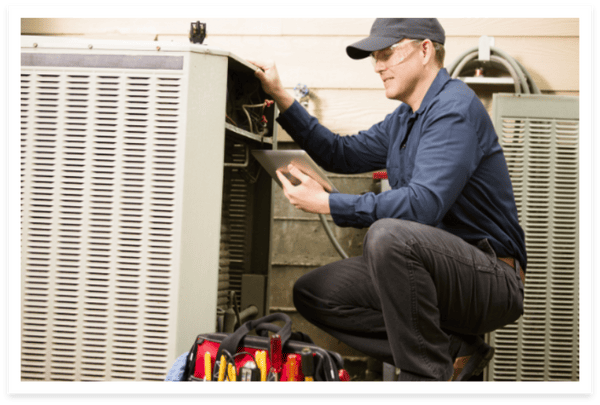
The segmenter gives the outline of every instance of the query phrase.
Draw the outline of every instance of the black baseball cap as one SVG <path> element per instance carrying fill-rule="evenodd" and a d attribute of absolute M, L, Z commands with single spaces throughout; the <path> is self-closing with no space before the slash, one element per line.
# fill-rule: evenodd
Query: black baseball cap
<path fill-rule="evenodd" d="M 368 57 L 372 52 L 384 49 L 396 43 L 405 38 L 414 39 L 428 39 L 443 45 L 445 42 L 445 31 L 436 18 L 399 18 L 393 19 L 379 18 L 374 21 L 370 33 L 368 37 L 347 47 L 347 54 L 353 59 L 362 59 Z"/>

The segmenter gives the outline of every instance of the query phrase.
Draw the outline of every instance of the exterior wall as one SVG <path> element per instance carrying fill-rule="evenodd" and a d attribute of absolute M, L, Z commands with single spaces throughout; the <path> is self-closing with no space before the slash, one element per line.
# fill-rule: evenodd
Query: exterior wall
<path fill-rule="evenodd" d="M 259 60 L 274 59 L 283 83 L 291 94 L 298 83 L 308 85 L 310 92 L 308 110 L 332 131 L 343 135 L 355 133 L 381 120 L 398 105 L 397 101 L 387 100 L 383 93 L 383 86 L 368 60 L 354 61 L 346 56 L 345 47 L 368 34 L 373 19 L 342 18 L 336 19 L 218 19 L 214 18 L 200 19 L 65 19 L 22 19 L 22 35 L 55 35 L 110 39 L 188 42 L 190 22 L 199 20 L 207 23 L 207 44 L 225 49 L 245 58 Z M 477 46 L 481 35 L 494 36 L 496 47 L 511 55 L 527 69 L 543 93 L 579 95 L 579 19 L 485 18 L 440 18 L 446 32 L 446 66 L 465 51 Z M 272 261 L 273 270 L 270 282 L 272 311 L 283 311 L 291 314 L 297 328 L 308 332 L 317 343 L 350 357 L 361 358 L 361 354 L 349 348 L 332 338 L 315 330 L 295 313 L 291 299 L 291 287 L 298 277 L 314 268 L 339 259 L 338 255 L 329 242 L 317 216 L 294 210 L 277 187 L 275 194 L 275 232 Z M 363 237 L 366 230 L 343 229 L 331 224 L 342 246 L 350 256 L 361 254 Z M 341 192 L 362 193 L 372 188 L 371 174 L 351 176 L 331 176 Z M 513 92 L 513 86 L 478 86 L 475 90 L 490 112 L 493 92 Z M 296 148 L 289 135 L 280 129 L 279 136 L 280 148 Z"/>
<path fill-rule="evenodd" d="M 259 60 L 275 59 L 284 85 L 291 92 L 298 83 L 307 84 L 311 94 L 309 109 L 321 122 L 333 131 L 342 134 L 350 134 L 365 128 L 382 119 L 399 102 L 387 100 L 382 92 L 383 86 L 368 60 L 354 61 L 346 56 L 345 47 L 367 35 L 373 19 L 275 19 L 199 19 L 207 24 L 207 44 L 228 50 L 242 57 Z M 475 19 L 443 18 L 439 20 L 446 30 L 446 65 L 450 64 L 464 51 L 478 45 L 479 36 L 485 35 L 494 37 L 496 47 L 511 55 L 529 71 L 539 88 L 545 93 L 577 95 L 579 90 L 579 23 L 577 19 L 489 18 Z M 22 19 L 22 35 L 60 35 L 110 39 L 174 41 L 188 42 L 190 22 L 198 19 L 103 19 L 58 19 Z M 491 91 L 498 89 L 481 88 L 481 96 L 488 107 L 491 102 Z M 280 141 L 290 141 L 288 134 L 280 133 Z M 512 91 L 511 87 L 506 87 L 497 90 Z"/>

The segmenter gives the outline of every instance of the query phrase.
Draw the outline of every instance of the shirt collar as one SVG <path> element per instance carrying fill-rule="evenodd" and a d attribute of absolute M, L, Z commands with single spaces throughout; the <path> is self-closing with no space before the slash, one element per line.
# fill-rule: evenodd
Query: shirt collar
<path fill-rule="evenodd" d="M 441 67 L 436 77 L 432 83 L 418 109 L 415 114 L 421 114 L 427 106 L 441 91 L 447 82 L 451 79 L 446 69 Z"/>

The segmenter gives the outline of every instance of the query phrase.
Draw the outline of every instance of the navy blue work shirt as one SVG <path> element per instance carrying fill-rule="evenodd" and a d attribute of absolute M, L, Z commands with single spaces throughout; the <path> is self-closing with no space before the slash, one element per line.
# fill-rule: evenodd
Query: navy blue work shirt
<path fill-rule="evenodd" d="M 380 218 L 398 218 L 438 227 L 450 232 L 475 245 L 483 239 L 487 238 L 498 257 L 515 257 L 526 269 L 526 255 L 524 233 L 519 223 L 512 185 L 504 155 L 488 113 L 475 93 L 460 80 L 450 78 L 446 70 L 441 68 L 416 113 L 404 102 L 382 121 L 367 130 L 351 136 L 338 136 L 323 126 L 297 102 L 276 119 L 301 148 L 305 150 L 325 170 L 336 173 L 363 173 L 386 168 L 391 190 L 377 194 L 352 195 L 339 193 L 330 194 L 329 201 L 332 218 L 338 226 L 367 227 Z"/>

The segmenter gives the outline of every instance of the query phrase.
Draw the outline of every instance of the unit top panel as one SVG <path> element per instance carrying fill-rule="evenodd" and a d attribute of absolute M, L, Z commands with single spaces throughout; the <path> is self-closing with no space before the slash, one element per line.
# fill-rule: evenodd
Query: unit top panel
<path fill-rule="evenodd" d="M 111 40 L 69 37 L 37 36 L 21 36 L 21 50 L 33 49 L 40 50 L 54 50 L 89 51 L 90 49 L 106 51 L 134 51 L 138 52 L 143 51 L 164 53 L 173 52 L 183 52 L 198 53 L 225 56 L 236 62 L 236 64 L 242 65 L 252 70 L 258 69 L 244 59 L 228 51 L 209 45 L 189 44 L 177 42 L 157 41 L 145 41 Z"/>

